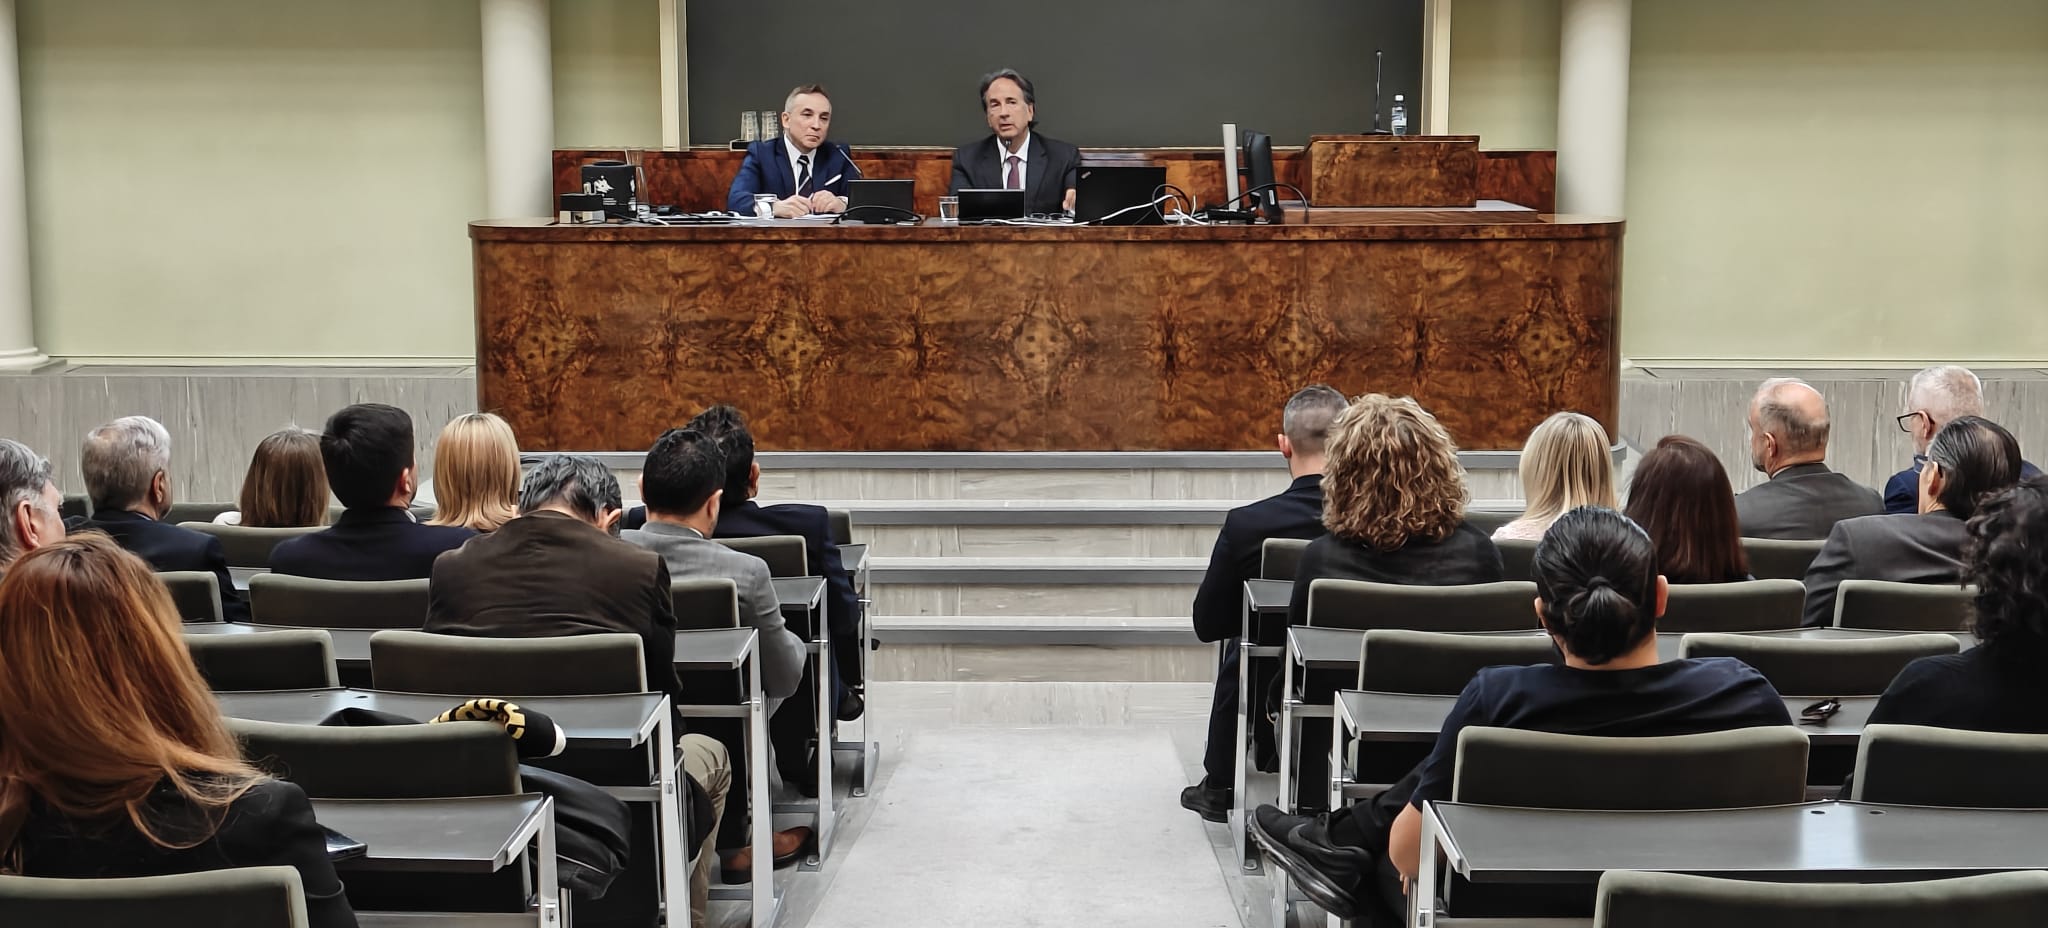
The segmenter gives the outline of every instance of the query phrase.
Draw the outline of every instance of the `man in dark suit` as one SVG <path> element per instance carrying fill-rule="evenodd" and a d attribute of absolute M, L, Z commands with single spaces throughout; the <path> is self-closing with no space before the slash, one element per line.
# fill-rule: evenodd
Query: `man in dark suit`
<path fill-rule="evenodd" d="M 979 98 L 992 135 L 981 141 L 955 150 L 948 194 L 956 196 L 964 189 L 978 188 L 1025 189 L 1025 213 L 1046 215 L 1073 211 L 1080 159 L 1077 147 L 1035 132 L 1035 93 L 1031 82 L 1015 70 L 1003 69 L 983 77 Z"/>
<path fill-rule="evenodd" d="M 159 521 L 170 511 L 170 437 L 164 426 L 149 417 L 131 416 L 115 420 L 90 432 L 81 449 L 81 469 L 93 507 L 93 516 L 78 526 L 78 531 L 101 531 L 159 571 L 206 571 L 215 574 L 226 621 L 249 621 L 247 599 L 235 588 L 218 538 Z"/>
<path fill-rule="evenodd" d="M 1194 629 L 1203 642 L 1223 641 L 1204 757 L 1204 780 L 1183 790 L 1181 804 L 1211 822 L 1224 822 L 1233 798 L 1238 683 L 1245 581 L 1260 577 L 1263 541 L 1272 538 L 1312 539 L 1323 534 L 1321 476 L 1324 464 L 1324 443 L 1330 424 L 1347 405 L 1343 394 L 1320 383 L 1297 392 L 1286 405 L 1277 444 L 1293 481 L 1283 493 L 1231 510 L 1225 518 L 1193 606 Z M 1253 680 L 1252 693 L 1264 693 L 1264 680 Z M 1265 733 L 1264 724 L 1254 724 L 1255 733 Z M 1270 734 L 1260 740 L 1270 746 Z M 1263 712 L 1253 713 L 1263 723 Z"/>
<path fill-rule="evenodd" d="M 1920 479 L 1920 508 L 1916 513 L 1875 515 L 1846 520 L 1836 525 L 1806 573 L 1805 626 L 1832 625 L 1840 583 L 1848 578 L 1954 585 L 1960 581 L 1964 552 L 1968 539 L 1965 522 L 1974 514 L 1979 499 L 2017 484 L 2021 467 L 2017 441 L 2002 427 L 1978 416 L 1963 416 L 1950 422 L 1930 441 Z"/>
<path fill-rule="evenodd" d="M 472 637 L 529 638 L 622 632 L 640 636 L 648 689 L 670 695 L 672 706 L 689 703 L 674 667 L 675 626 L 669 574 L 661 556 L 611 537 L 622 512 L 618 481 L 602 463 L 588 456 L 555 454 L 543 458 L 523 480 L 516 519 L 460 548 L 440 556 L 433 566 L 425 631 Z M 730 758 L 724 747 L 704 734 L 683 735 L 681 753 L 694 788 L 731 783 Z M 702 918 L 713 854 L 699 853 L 691 880 L 694 917 Z M 721 817 L 726 791 L 715 786 L 707 792 Z"/>
<path fill-rule="evenodd" d="M 1748 422 L 1753 467 L 1770 479 L 1738 495 L 1735 500 L 1742 536 L 1756 538 L 1813 540 L 1826 538 L 1837 521 L 1883 512 L 1883 502 L 1877 492 L 1831 470 L 1823 463 L 1828 449 L 1830 422 L 1826 400 L 1811 386 L 1795 379 L 1778 378 L 1764 381 L 1750 403 Z"/>
<path fill-rule="evenodd" d="M 23 554 L 66 537 L 66 528 L 61 513 L 62 495 L 54 483 L 52 468 L 48 460 L 21 443 L 0 438 L 0 508 L 0 548 L 0 574 Z"/>
<path fill-rule="evenodd" d="M 1957 365 L 1941 365 L 1920 370 L 1910 380 L 1907 393 L 1909 412 L 1897 417 L 1899 428 L 1913 435 L 1916 453 L 1912 466 L 1894 475 L 1887 481 L 1884 491 L 1884 512 L 1896 514 L 1918 512 L 1920 475 L 1923 460 L 1933 436 L 1947 423 L 1961 416 L 1982 416 L 1984 412 L 1981 381 L 1971 370 Z M 2022 460 L 2020 479 L 2030 479 L 2043 473 L 2034 464 Z"/>
<path fill-rule="evenodd" d="M 280 543 L 271 554 L 271 570 L 275 573 L 334 580 L 369 581 L 428 578 L 440 553 L 460 547 L 477 533 L 461 526 L 420 525 L 408 509 L 416 490 L 413 422 L 404 410 L 381 404 L 360 404 L 344 408 L 329 418 L 321 438 L 322 461 L 332 492 L 346 509 L 331 528 Z"/>
<path fill-rule="evenodd" d="M 752 216 L 756 194 L 771 194 L 777 197 L 774 213 L 777 218 L 794 218 L 813 213 L 839 213 L 845 210 L 846 181 L 858 176 L 845 146 L 826 143 L 832 113 L 830 100 L 822 86 L 808 83 L 791 91 L 780 117 L 782 131 L 778 137 L 751 143 L 740 169 L 729 188 L 727 209 Z"/>

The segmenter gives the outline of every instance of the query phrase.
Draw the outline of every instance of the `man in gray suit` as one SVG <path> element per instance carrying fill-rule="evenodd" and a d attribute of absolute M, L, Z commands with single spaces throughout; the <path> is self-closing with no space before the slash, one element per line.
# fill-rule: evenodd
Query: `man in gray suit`
<path fill-rule="evenodd" d="M 802 684 L 807 650 L 805 644 L 785 626 L 766 562 L 709 540 L 717 522 L 726 474 L 723 457 L 714 439 L 696 429 L 672 429 L 660 437 L 647 454 L 639 484 L 648 517 L 643 528 L 621 532 L 622 540 L 661 555 L 671 579 L 724 578 L 735 582 L 741 622 L 757 630 L 757 651 L 769 712 L 772 716 Z M 721 847 L 743 848 L 725 859 L 726 882 L 733 882 L 751 868 L 751 848 L 744 847 L 744 816 L 728 815 L 721 821 Z M 777 864 L 795 857 L 810 835 L 806 827 L 777 832 L 772 842 Z M 748 807 L 742 747 L 727 744 L 736 764 L 729 802 L 734 809 Z"/>
<path fill-rule="evenodd" d="M 1754 396 L 1747 415 L 1753 466 L 1770 479 L 1735 497 L 1742 536 L 1753 538 L 1823 540 L 1840 520 L 1884 512 L 1879 493 L 1829 469 L 1825 464 L 1831 423 L 1825 399 L 1810 385 L 1792 378 L 1766 379 Z"/>

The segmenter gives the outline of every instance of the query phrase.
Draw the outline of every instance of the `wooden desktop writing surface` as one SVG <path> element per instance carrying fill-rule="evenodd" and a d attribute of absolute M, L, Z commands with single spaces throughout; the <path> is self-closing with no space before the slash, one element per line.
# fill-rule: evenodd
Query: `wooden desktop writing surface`
<path fill-rule="evenodd" d="M 1352 224 L 1177 227 L 836 226 L 805 221 L 698 227 L 558 226 L 542 219 L 473 222 L 480 406 L 508 417 L 525 450 L 637 451 L 713 402 L 738 404 L 765 450 L 1268 450 L 1280 407 L 1302 385 L 1325 381 L 1352 395 L 1372 391 L 1416 395 L 1467 449 L 1516 449 L 1533 426 L 1558 409 L 1580 410 L 1616 429 L 1621 221 L 1552 215 L 1510 222 L 1423 211 L 1410 221 L 1379 210 Z"/>
<path fill-rule="evenodd" d="M 1314 136 L 1307 149 L 1309 200 L 1319 207 L 1470 208 L 1480 199 L 1478 136 Z"/>

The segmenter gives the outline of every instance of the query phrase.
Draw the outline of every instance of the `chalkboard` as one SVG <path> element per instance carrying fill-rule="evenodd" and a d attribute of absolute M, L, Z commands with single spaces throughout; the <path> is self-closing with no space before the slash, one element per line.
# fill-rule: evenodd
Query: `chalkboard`
<path fill-rule="evenodd" d="M 1375 48 L 1384 50 L 1382 126 L 1396 93 L 1405 94 L 1412 131 L 1420 131 L 1422 0 L 1039 0 L 1000 4 L 982 0 L 700 0 L 687 4 L 690 136 L 697 145 L 736 139 L 743 110 L 779 111 L 790 88 L 806 82 L 826 85 L 835 108 L 831 137 L 856 146 L 959 146 L 987 135 L 977 95 L 980 76 L 1001 67 L 1015 68 L 1035 82 L 1039 126 L 1047 135 L 1086 147 L 1215 146 L 1225 121 L 1266 132 L 1280 145 L 1303 145 L 1310 134 L 1364 132 L 1372 123 Z"/>

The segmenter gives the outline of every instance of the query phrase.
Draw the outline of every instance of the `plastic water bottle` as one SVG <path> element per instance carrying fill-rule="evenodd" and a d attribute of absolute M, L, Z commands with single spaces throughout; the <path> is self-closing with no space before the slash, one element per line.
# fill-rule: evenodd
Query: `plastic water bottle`
<path fill-rule="evenodd" d="M 1396 93 L 1391 110 L 1391 131 L 1394 136 L 1403 136 L 1408 134 L 1408 127 L 1407 112 L 1404 100 L 1404 95 Z"/>

